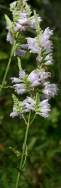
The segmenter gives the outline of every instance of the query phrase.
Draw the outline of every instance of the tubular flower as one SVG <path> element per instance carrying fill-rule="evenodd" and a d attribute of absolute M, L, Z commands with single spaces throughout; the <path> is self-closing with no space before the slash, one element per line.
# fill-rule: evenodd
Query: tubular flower
<path fill-rule="evenodd" d="M 50 82 L 45 82 L 44 85 L 43 93 L 49 98 L 54 97 L 57 93 L 57 85 L 55 84 L 50 84 Z"/>

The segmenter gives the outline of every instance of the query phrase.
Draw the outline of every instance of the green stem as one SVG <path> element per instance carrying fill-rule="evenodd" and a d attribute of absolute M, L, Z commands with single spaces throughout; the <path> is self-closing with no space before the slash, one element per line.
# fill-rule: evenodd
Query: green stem
<path fill-rule="evenodd" d="M 27 120 L 26 120 L 24 115 L 22 115 L 23 119 L 25 123 L 26 126 L 27 124 Z"/>
<path fill-rule="evenodd" d="M 26 130 L 25 137 L 22 150 L 22 154 L 20 164 L 20 169 L 19 167 L 20 171 L 22 170 L 24 165 L 23 166 L 24 162 L 24 159 L 26 150 L 26 146 L 28 134 L 30 123 L 30 116 L 31 114 L 29 112 L 28 122 L 26 123 L 27 127 Z M 18 187 L 20 176 L 20 172 L 18 172 L 17 179 L 16 180 L 16 184 L 15 188 L 19 188 Z M 26 160 L 25 159 L 25 161 L 26 161 Z"/>
<path fill-rule="evenodd" d="M 7 85 L 8 86 L 4 86 L 4 89 L 13 88 L 13 86 Z M 2 85 L 0 83 L 0 89 Z"/>
<path fill-rule="evenodd" d="M 15 45 L 15 41 L 11 50 L 10 56 L 6 69 L 2 82 L 0 89 L 0 93 L 1 92 L 4 86 L 6 80 L 7 74 L 9 70 L 10 65 L 12 57 L 14 53 Z"/>
<path fill-rule="evenodd" d="M 36 117 L 36 113 L 30 123 L 30 126 L 32 124 Z"/>

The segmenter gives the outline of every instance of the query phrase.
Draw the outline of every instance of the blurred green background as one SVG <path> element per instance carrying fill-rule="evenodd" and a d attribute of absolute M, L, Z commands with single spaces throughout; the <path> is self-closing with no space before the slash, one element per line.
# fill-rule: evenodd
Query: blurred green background
<path fill-rule="evenodd" d="M 41 27 L 44 28 L 48 26 L 54 30 L 53 40 L 54 50 L 53 54 L 54 60 L 54 64 L 51 71 L 52 71 L 53 77 L 53 81 L 57 83 L 59 88 L 58 95 L 51 101 L 52 109 L 50 116 L 47 120 L 45 120 L 41 117 L 37 117 L 30 128 L 28 138 L 28 155 L 26 165 L 20 180 L 19 184 L 19 188 L 53 188 L 61 188 L 61 1 L 59 0 L 29 0 L 29 4 L 31 5 L 33 9 L 36 9 L 38 13 L 42 18 L 43 22 Z M 24 120 L 15 119 L 11 119 L 10 117 L 10 113 L 12 110 L 12 97 L 11 95 L 13 91 L 9 88 L 5 89 L 3 89 L 2 93 L 0 96 L 0 188 L 15 188 L 15 184 L 17 173 L 19 169 L 19 162 L 21 157 L 22 145 L 24 138 L 25 131 L 26 127 L 23 121 Z M 10 44 L 7 43 L 6 38 L 7 33 L 6 29 L 6 25 L 4 17 L 4 14 L 11 15 L 9 8 L 10 0 L 0 0 L 0 85 L 5 71 L 9 56 L 11 47 Z M 8 83 L 10 83 L 10 77 L 18 74 L 18 70 L 17 63 L 15 57 L 14 57 L 11 64 L 10 69 L 7 76 Z M 25 66 L 27 66 L 28 58 L 29 57 L 26 57 L 25 62 Z"/>

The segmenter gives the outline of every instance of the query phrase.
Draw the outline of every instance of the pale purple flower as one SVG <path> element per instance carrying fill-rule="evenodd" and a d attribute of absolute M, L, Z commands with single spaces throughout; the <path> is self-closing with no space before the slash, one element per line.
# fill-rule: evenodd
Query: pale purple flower
<path fill-rule="evenodd" d="M 32 97 L 27 97 L 23 102 L 24 107 L 24 111 L 27 112 L 33 110 L 33 112 L 35 107 L 35 103 L 34 99 L 30 98 Z"/>
<path fill-rule="evenodd" d="M 44 32 L 40 32 L 39 36 L 34 38 L 28 37 L 27 40 L 28 48 L 30 51 L 30 52 L 38 54 L 38 58 L 40 53 L 41 54 L 42 49 L 43 49 L 48 53 L 50 53 L 52 50 L 52 43 L 50 39 L 51 36 L 53 32 L 48 28 L 46 28 Z"/>
<path fill-rule="evenodd" d="M 20 79 L 15 77 L 11 77 L 12 84 L 13 83 L 20 83 Z"/>
<path fill-rule="evenodd" d="M 19 83 L 23 82 L 23 78 L 24 79 L 26 75 L 25 71 L 21 69 L 19 72 L 19 78 L 15 77 L 11 77 L 12 83 Z"/>
<path fill-rule="evenodd" d="M 45 118 L 48 117 L 50 110 L 50 104 L 49 104 L 47 99 L 46 99 L 42 101 L 38 104 L 36 104 L 36 100 L 32 99 L 31 97 L 27 97 L 23 102 L 24 108 L 24 112 L 34 111 L 35 113 L 40 115 L 41 116 Z"/>
<path fill-rule="evenodd" d="M 36 28 L 36 19 L 34 14 L 30 19 L 30 27 L 34 29 Z M 38 23 L 40 23 L 42 20 L 38 15 L 37 18 Z"/>
<path fill-rule="evenodd" d="M 25 12 L 20 12 L 19 17 L 19 19 L 18 19 L 14 28 L 14 31 L 17 32 L 18 30 L 23 31 L 25 31 L 26 27 L 29 25 L 29 21 L 28 14 Z"/>
<path fill-rule="evenodd" d="M 13 118 L 18 116 L 18 111 L 17 113 L 16 107 L 13 107 L 13 112 L 10 113 L 10 117 L 12 117 Z"/>
<path fill-rule="evenodd" d="M 41 103 L 40 101 L 40 106 L 41 116 L 43 116 L 45 118 L 49 116 L 50 108 L 50 104 L 49 104 L 47 99 L 43 100 Z"/>
<path fill-rule="evenodd" d="M 19 47 L 21 47 L 21 49 L 26 50 L 28 50 L 28 45 L 27 44 L 23 44 Z"/>
<path fill-rule="evenodd" d="M 26 54 L 26 50 L 21 49 L 17 49 L 19 50 L 16 50 L 15 55 L 16 56 L 22 57 L 23 56 Z"/>
<path fill-rule="evenodd" d="M 16 92 L 18 93 L 16 94 L 24 94 L 26 91 L 25 85 L 22 83 L 20 84 L 14 84 L 13 87 L 14 87 Z"/>
<path fill-rule="evenodd" d="M 19 73 L 19 77 L 21 82 L 22 80 L 23 79 L 24 79 L 26 75 L 25 71 L 24 70 L 20 70 Z"/>
<path fill-rule="evenodd" d="M 11 43 L 9 44 L 13 44 L 14 40 L 14 39 L 10 32 L 8 32 L 7 35 L 7 41 Z"/>
<path fill-rule="evenodd" d="M 48 28 L 46 28 L 42 34 L 40 36 L 40 44 L 44 49 L 44 51 L 45 49 L 47 53 L 51 52 L 53 47 L 52 48 L 52 43 L 50 39 L 51 35 L 52 37 L 53 31 Z"/>
<path fill-rule="evenodd" d="M 31 86 L 34 87 L 41 85 L 39 84 L 41 83 L 37 80 L 36 80 L 32 82 L 31 81 Z"/>
<path fill-rule="evenodd" d="M 43 70 L 39 71 L 39 80 L 43 83 L 47 78 L 51 77 L 51 73 L 49 72 L 47 72 L 42 69 Z"/>
<path fill-rule="evenodd" d="M 17 22 L 14 28 L 14 32 L 17 32 L 18 30 L 23 31 L 25 31 L 25 27 L 21 25 L 21 24 Z"/>
<path fill-rule="evenodd" d="M 32 81 L 38 80 L 39 78 L 38 71 L 36 70 L 34 70 L 29 74 L 28 78 Z"/>
<path fill-rule="evenodd" d="M 53 58 L 51 53 L 47 55 L 46 54 L 45 61 L 45 65 L 49 65 L 53 64 Z"/>
<path fill-rule="evenodd" d="M 53 34 L 53 30 L 49 30 L 51 29 L 48 27 L 44 30 L 43 35 L 44 39 L 49 40 L 50 38 Z"/>
<path fill-rule="evenodd" d="M 33 29 L 36 29 L 36 20 L 35 15 L 30 17 L 29 16 L 27 12 L 25 10 L 24 12 L 20 12 L 19 17 L 14 28 L 14 31 L 17 32 L 18 30 L 23 31 L 24 31 L 29 27 Z M 39 24 L 41 20 L 41 19 L 38 15 L 37 18 Z"/>
<path fill-rule="evenodd" d="M 57 85 L 55 84 L 50 84 L 50 82 L 46 82 L 45 81 L 44 86 L 43 92 L 48 98 L 53 97 L 57 94 Z"/>
<path fill-rule="evenodd" d="M 47 118 L 49 116 L 50 108 L 50 104 L 48 103 L 48 99 L 44 99 L 46 100 L 41 101 L 39 106 L 40 110 L 40 111 L 36 113 L 42 116 L 42 117 Z"/>
<path fill-rule="evenodd" d="M 28 15 L 27 14 L 23 12 L 24 13 L 20 13 L 19 17 L 18 22 L 20 25 L 27 25 L 28 23 Z"/>
<path fill-rule="evenodd" d="M 27 44 L 24 44 L 20 45 L 20 48 L 16 50 L 15 55 L 20 56 L 21 56 L 21 57 L 25 55 L 28 49 L 28 45 Z"/>
<path fill-rule="evenodd" d="M 26 87 L 27 89 L 26 85 L 26 81 L 25 81 L 27 78 L 27 76 L 24 70 L 21 69 L 19 72 L 19 78 L 13 77 L 11 79 L 13 84 L 14 82 L 15 84 L 13 86 L 15 90 L 17 93 L 18 94 L 25 94 L 23 93 L 27 92 L 27 91 Z M 26 78 L 26 79 L 25 80 L 25 78 Z"/>
<path fill-rule="evenodd" d="M 30 73 L 28 77 L 28 78 L 30 81 L 33 87 L 34 86 L 38 86 L 42 83 L 44 83 L 44 82 L 47 78 L 51 76 L 50 72 L 45 72 L 45 71 L 41 69 L 42 70 L 35 70 Z"/>
<path fill-rule="evenodd" d="M 37 71 L 38 70 L 36 70 L 32 71 L 29 75 L 28 78 L 30 81 L 32 86 L 36 86 L 40 85 L 39 79 L 39 75 Z"/>
<path fill-rule="evenodd" d="M 29 37 L 27 39 L 28 48 L 30 51 L 30 52 L 38 54 L 40 51 L 41 50 L 39 46 L 38 47 L 38 43 L 36 39 L 37 38 L 33 38 Z"/>

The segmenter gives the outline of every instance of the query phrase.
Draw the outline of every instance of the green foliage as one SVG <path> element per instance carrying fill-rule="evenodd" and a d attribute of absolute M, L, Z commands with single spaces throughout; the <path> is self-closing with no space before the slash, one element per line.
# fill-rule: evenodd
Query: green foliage
<path fill-rule="evenodd" d="M 6 23 L 8 28 L 11 28 L 12 23 L 8 16 L 6 14 L 5 17 Z"/>
<path fill-rule="evenodd" d="M 3 51 L 0 51 L 0 60 L 3 60 L 8 59 L 8 54 Z"/>

